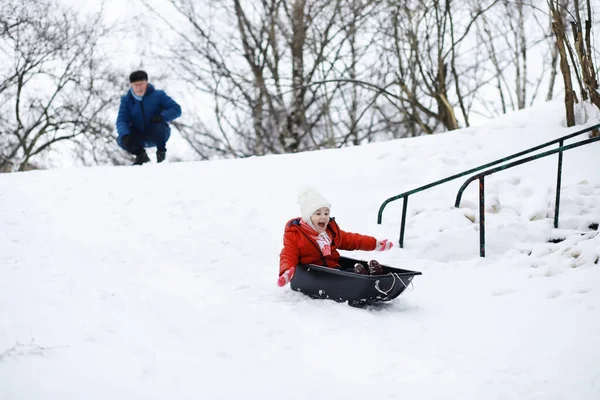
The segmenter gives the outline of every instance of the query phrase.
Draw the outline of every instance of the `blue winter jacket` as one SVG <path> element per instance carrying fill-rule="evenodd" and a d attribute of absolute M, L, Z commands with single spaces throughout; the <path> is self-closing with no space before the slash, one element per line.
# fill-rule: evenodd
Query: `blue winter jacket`
<path fill-rule="evenodd" d="M 170 122 L 181 116 L 181 106 L 176 102 L 163 91 L 155 89 L 152 84 L 148 84 L 147 89 L 141 101 L 136 100 L 133 96 L 131 89 L 122 97 L 116 123 L 116 127 L 118 135 L 117 142 L 122 148 L 122 137 L 135 132 L 139 134 L 146 132 L 146 128 L 151 124 L 150 120 L 153 116 L 160 115 L 164 118 L 166 123 Z M 146 139 L 145 147 L 154 147 L 156 144 L 149 139 Z M 167 140 L 170 135 L 170 128 L 167 124 Z"/>

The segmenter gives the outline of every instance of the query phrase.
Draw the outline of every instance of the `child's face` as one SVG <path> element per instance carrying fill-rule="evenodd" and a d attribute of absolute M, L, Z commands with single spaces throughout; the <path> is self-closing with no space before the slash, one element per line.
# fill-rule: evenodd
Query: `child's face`
<path fill-rule="evenodd" d="M 320 233 L 325 231 L 329 222 L 329 218 L 330 212 L 329 208 L 323 207 L 313 213 L 311 217 L 311 221 L 313 224 L 317 232 Z"/>

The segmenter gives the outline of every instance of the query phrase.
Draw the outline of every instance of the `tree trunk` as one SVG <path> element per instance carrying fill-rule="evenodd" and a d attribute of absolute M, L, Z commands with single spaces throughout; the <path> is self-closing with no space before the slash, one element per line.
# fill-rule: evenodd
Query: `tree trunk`
<path fill-rule="evenodd" d="M 548 92 L 547 91 L 546 101 L 549 101 L 553 99 L 554 85 L 555 85 L 556 77 L 558 73 L 558 68 L 557 70 L 559 56 L 557 43 L 555 42 L 553 47 L 551 51 L 551 70 L 550 74 Z"/>
<path fill-rule="evenodd" d="M 551 9 L 553 19 L 552 28 L 556 37 L 556 42 L 560 58 L 560 67 L 563 78 L 565 94 L 565 101 L 567 126 L 571 127 L 575 125 L 574 106 L 576 99 L 571 78 L 571 73 L 565 47 L 566 34 L 564 26 L 562 23 L 561 15 L 554 9 Z M 551 7 L 553 8 L 553 6 L 550 2 Z"/>
<path fill-rule="evenodd" d="M 305 13 L 305 8 L 306 0 L 296 0 L 292 6 L 292 41 L 291 45 L 292 67 L 292 77 L 293 99 L 287 125 L 288 131 L 288 136 L 283 144 L 287 152 L 297 152 L 299 149 L 301 138 L 305 132 L 305 109 L 304 100 L 306 89 L 304 86 L 304 62 L 303 53 L 306 36 Z"/>
<path fill-rule="evenodd" d="M 447 95 L 446 76 L 447 67 L 442 60 L 439 60 L 438 79 L 437 86 L 438 84 L 438 90 L 436 94 L 436 99 L 440 116 L 443 124 L 449 131 L 452 130 L 458 129 L 458 123 L 452 105 L 449 103 Z"/>

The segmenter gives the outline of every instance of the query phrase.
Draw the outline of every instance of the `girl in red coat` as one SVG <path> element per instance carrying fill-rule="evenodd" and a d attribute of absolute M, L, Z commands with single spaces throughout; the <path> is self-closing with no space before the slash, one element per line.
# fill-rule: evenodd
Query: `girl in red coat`
<path fill-rule="evenodd" d="M 312 264 L 321 265 L 333 268 L 340 268 L 338 263 L 340 256 L 338 249 L 343 250 L 384 251 L 392 248 L 393 243 L 386 239 L 377 241 L 374 237 L 342 231 L 334 219 L 330 217 L 331 205 L 322 195 L 310 187 L 302 191 L 298 197 L 302 218 L 295 218 L 287 222 L 283 238 L 283 248 L 280 254 L 280 262 L 278 286 L 285 286 L 293 277 L 297 264 Z M 369 263 L 369 271 L 361 264 L 356 264 L 354 272 L 364 274 L 382 274 L 381 266 L 374 260 Z"/>

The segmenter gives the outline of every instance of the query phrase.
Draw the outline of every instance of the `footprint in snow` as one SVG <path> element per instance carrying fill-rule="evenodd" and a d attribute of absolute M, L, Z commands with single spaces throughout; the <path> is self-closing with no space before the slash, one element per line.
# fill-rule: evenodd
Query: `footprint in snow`
<path fill-rule="evenodd" d="M 548 267 L 548 268 L 545 272 L 544 270 L 543 276 L 548 277 L 552 277 L 560 273 L 560 271 L 556 268 Z"/>
<path fill-rule="evenodd" d="M 513 293 L 517 292 L 516 291 L 516 290 L 512 288 L 499 288 L 492 291 L 492 293 L 493 296 L 501 296 Z"/>
<path fill-rule="evenodd" d="M 590 292 L 592 290 L 588 287 L 584 287 L 574 290 L 574 293 L 579 294 L 586 294 Z"/>
<path fill-rule="evenodd" d="M 445 163 L 447 165 L 452 165 L 450 166 L 458 165 L 460 161 L 456 159 L 452 158 L 442 157 L 441 161 Z"/>
<path fill-rule="evenodd" d="M 593 195 L 595 191 L 592 187 L 588 186 L 580 186 L 578 189 L 578 193 L 585 196 Z"/>
<path fill-rule="evenodd" d="M 546 297 L 549 299 L 553 299 L 558 297 L 562 295 L 562 291 L 559 289 L 554 289 L 549 292 Z"/>
<path fill-rule="evenodd" d="M 533 189 L 529 188 L 524 188 L 526 189 L 521 190 L 520 194 L 521 196 L 526 198 L 531 197 L 534 193 Z"/>

